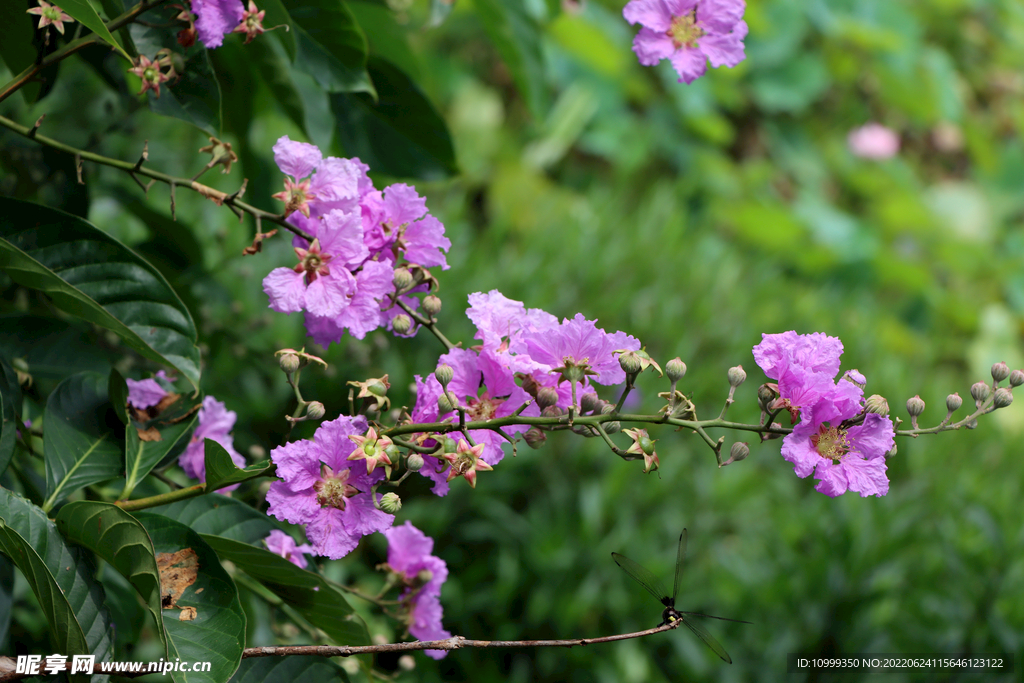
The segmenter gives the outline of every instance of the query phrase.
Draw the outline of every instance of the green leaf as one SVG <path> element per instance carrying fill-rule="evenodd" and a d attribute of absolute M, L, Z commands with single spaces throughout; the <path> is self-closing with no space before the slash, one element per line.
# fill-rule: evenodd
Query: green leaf
<path fill-rule="evenodd" d="M 365 31 L 369 44 L 369 53 L 388 60 L 411 77 L 419 80 L 421 67 L 419 60 L 411 48 L 408 39 L 408 28 L 398 23 L 394 11 L 384 4 L 380 4 L 366 0 L 347 0 L 347 5 Z"/>
<path fill-rule="evenodd" d="M 271 657 L 250 658 L 243 660 L 238 670 L 232 678 L 230 683 L 275 683 L 281 681 L 311 680 L 320 683 L 345 683 L 349 680 L 346 671 L 329 659 L 323 657 L 303 656 Z"/>
<path fill-rule="evenodd" d="M 47 401 L 44 423 L 44 457 L 46 474 L 47 494 L 43 507 L 47 512 L 59 501 L 80 487 L 118 477 L 122 474 L 124 444 L 121 434 L 121 426 L 111 407 L 107 394 L 108 377 L 97 373 L 79 373 L 68 378 L 52 392 Z"/>
<path fill-rule="evenodd" d="M 23 427 L 20 420 L 22 397 L 17 375 L 4 356 L 0 354 L 0 421 L 0 476 L 7 468 L 13 456 L 16 440 L 16 431 Z"/>
<path fill-rule="evenodd" d="M 542 120 L 546 109 L 544 85 L 545 73 L 541 48 L 541 29 L 529 14 L 521 0 L 474 0 L 477 13 L 488 36 L 509 70 L 529 110 L 537 120 Z"/>
<path fill-rule="evenodd" d="M 195 579 L 177 599 L 177 609 L 163 609 L 164 626 L 169 638 L 169 658 L 179 658 L 184 661 L 204 661 L 212 664 L 210 672 L 170 672 L 175 683 L 222 683 L 228 680 L 238 667 L 245 644 L 245 618 L 235 585 L 221 565 L 216 554 L 196 532 L 180 523 L 160 515 L 149 513 L 137 513 L 136 517 L 148 531 L 156 553 L 174 553 L 188 549 L 195 553 L 198 567 Z M 183 608 L 195 608 L 195 619 L 182 621 L 179 616 Z M 167 586 L 161 590 L 166 596 Z"/>
<path fill-rule="evenodd" d="M 73 319 L 67 320 L 37 315 L 18 313 L 0 316 L 0 354 L 10 358 L 20 358 L 24 360 L 35 383 L 42 381 L 56 383 L 77 372 L 84 371 L 107 372 L 111 361 L 89 336 L 87 325 Z"/>
<path fill-rule="evenodd" d="M 27 8 L 24 3 L 10 2 L 0 2 L 0 24 L 4 27 L 3 38 L 0 42 L 0 55 L 12 75 L 17 75 L 34 64 L 37 57 L 37 49 L 33 43 L 34 29 L 39 18 L 26 13 Z M 27 103 L 34 103 L 40 92 L 40 82 L 32 80 L 19 88 Z"/>
<path fill-rule="evenodd" d="M 241 469 L 237 467 L 223 446 L 211 439 L 205 439 L 205 463 L 206 489 L 211 492 L 230 485 L 238 483 L 262 476 L 274 466 L 268 459 Z"/>
<path fill-rule="evenodd" d="M 257 544 L 267 537 L 271 531 L 280 528 L 267 514 L 259 511 L 233 498 L 217 494 L 209 494 L 166 505 L 151 508 L 151 511 L 175 520 L 193 529 L 198 533 L 225 537 L 246 543 Z"/>
<path fill-rule="evenodd" d="M 72 215 L 32 203 L 0 197 L 0 268 L 19 284 L 46 293 L 60 309 L 117 333 L 133 350 L 149 359 L 175 367 L 197 388 L 200 376 L 200 355 L 196 344 L 197 332 L 189 312 L 157 269 L 119 242 L 86 221 Z"/>
<path fill-rule="evenodd" d="M 4 556 L 0 554 L 0 647 L 6 651 L 5 644 L 11 621 L 11 614 L 13 603 L 14 577 L 14 565 Z"/>
<path fill-rule="evenodd" d="M 455 0 L 430 0 L 431 4 L 430 17 L 428 26 L 433 27 L 439 26 L 447 17 L 450 13 L 455 3 Z"/>
<path fill-rule="evenodd" d="M 449 131 L 443 119 L 420 89 L 403 73 L 393 65 L 378 57 L 370 57 L 367 67 L 379 94 L 377 102 L 365 94 L 336 94 L 331 96 L 331 105 L 336 117 L 337 131 L 348 156 L 358 157 L 375 171 L 394 176 L 427 179 L 443 178 L 457 173 L 454 151 Z"/>
<path fill-rule="evenodd" d="M 87 0 L 62 0 L 59 6 L 64 11 L 86 27 L 91 30 L 131 62 L 131 59 L 109 31 L 101 18 Z"/>
<path fill-rule="evenodd" d="M 82 551 L 67 544 L 54 525 L 41 509 L 7 490 L 0 488 L 0 549 L 19 568 L 32 589 L 49 626 L 54 647 L 61 655 L 94 654 L 97 661 L 108 661 L 111 653 L 111 641 L 109 631 L 109 615 L 105 607 L 102 587 L 93 579 L 94 569 Z"/>
<path fill-rule="evenodd" d="M 198 418 L 197 406 L 198 398 L 179 396 L 178 401 L 168 407 L 159 415 L 145 422 L 132 421 L 126 426 L 125 449 L 125 486 L 120 498 L 125 499 L 129 497 L 137 485 L 155 467 L 191 433 Z M 159 433 L 160 441 L 143 440 L 140 435 L 140 431 L 155 430 Z"/>
<path fill-rule="evenodd" d="M 111 368 L 108 378 L 108 395 L 110 403 L 118 418 L 124 425 L 128 425 L 130 421 L 127 408 L 128 396 L 128 389 L 125 380 L 122 376 L 115 368 Z"/>
<path fill-rule="evenodd" d="M 337 0 L 306 0 L 302 2 L 289 3 L 288 11 L 292 20 L 291 26 L 296 42 L 295 66 L 315 78 L 322 88 L 329 92 L 374 92 L 374 86 L 366 72 L 367 53 L 368 49 L 366 38 L 352 13 L 344 3 Z"/>
<path fill-rule="evenodd" d="M 369 637 L 365 625 L 345 599 L 342 594 L 319 575 L 298 567 L 288 560 L 268 550 L 234 540 L 213 535 L 203 535 L 203 539 L 214 549 L 221 558 L 232 562 L 281 598 L 286 604 L 323 631 L 338 644 L 369 644 Z"/>
<path fill-rule="evenodd" d="M 86 501 L 76 501 L 62 507 L 56 518 L 56 527 L 69 540 L 90 549 L 111 565 L 131 583 L 153 616 L 165 656 L 169 656 L 167 638 L 162 617 L 160 577 L 151 540 L 143 525 L 133 516 L 110 503 Z"/>

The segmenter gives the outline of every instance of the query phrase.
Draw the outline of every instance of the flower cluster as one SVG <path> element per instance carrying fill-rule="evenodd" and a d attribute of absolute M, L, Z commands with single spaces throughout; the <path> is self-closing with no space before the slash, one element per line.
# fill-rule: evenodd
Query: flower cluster
<path fill-rule="evenodd" d="M 495 289 L 488 293 L 471 293 L 467 315 L 477 328 L 475 336 L 482 343 L 472 349 L 453 349 L 440 357 L 438 367 L 448 365 L 452 375 L 443 388 L 435 373 L 427 378 L 415 377 L 417 396 L 411 419 L 416 423 L 437 422 L 455 415 L 451 410 L 443 411 L 437 401 L 446 392 L 465 410 L 468 421 L 482 421 L 511 415 L 547 388 L 547 397 L 541 404 L 563 410 L 572 405 L 575 383 L 577 397 L 586 392 L 592 382 L 604 385 L 616 385 L 626 380 L 614 352 L 620 350 L 639 350 L 639 341 L 623 332 L 608 333 L 580 315 L 561 321 L 541 309 L 527 309 L 522 302 L 508 299 Z M 503 458 L 502 445 L 508 441 L 492 429 L 478 429 L 451 433 L 452 439 L 467 440 L 483 447 L 478 457 L 484 464 L 493 466 Z M 437 457 L 424 456 L 425 465 L 419 472 L 434 481 L 433 493 L 444 496 L 448 491 L 449 477 Z M 540 414 L 540 403 L 534 402 L 519 414 L 535 417 Z M 527 430 L 523 424 L 501 428 L 509 436 Z M 579 378 L 565 381 L 568 374 Z M 455 465 L 455 457 L 447 459 Z"/>
<path fill-rule="evenodd" d="M 343 417 L 321 424 L 314 435 L 314 439 L 296 441 L 274 449 L 270 455 L 281 481 L 272 483 L 267 495 L 269 513 L 281 520 L 306 526 L 306 533 L 315 554 L 338 560 L 353 550 L 362 536 L 387 530 L 393 524 L 394 516 L 377 509 L 372 498 L 372 487 L 384 478 L 383 469 L 371 469 L 351 456 L 360 448 L 350 437 L 360 437 L 368 432 L 367 422 L 364 416 Z"/>
<path fill-rule="evenodd" d="M 448 576 L 447 564 L 442 560 L 432 555 L 434 541 L 407 521 L 404 525 L 393 527 L 383 532 L 388 541 L 388 567 L 399 576 L 406 587 L 399 599 L 407 615 L 408 630 L 417 640 L 425 641 L 449 638 L 452 634 L 441 626 L 443 611 L 439 600 L 442 585 Z M 425 650 L 426 654 L 435 659 L 442 659 L 448 652 L 444 650 Z"/>
<path fill-rule="evenodd" d="M 245 458 L 234 449 L 231 433 L 237 419 L 236 412 L 227 410 L 225 404 L 210 396 L 205 396 L 198 414 L 198 425 L 188 445 L 179 458 L 179 464 L 187 476 L 205 482 L 205 439 L 210 439 L 220 444 L 227 452 L 236 466 L 243 469 L 246 464 Z M 238 484 L 218 490 L 221 494 L 237 488 Z"/>
<path fill-rule="evenodd" d="M 395 290 L 395 268 L 403 265 L 448 268 L 444 253 L 451 247 L 441 222 L 427 212 L 425 200 L 409 185 L 394 184 L 378 192 L 367 175 L 368 167 L 357 159 L 325 158 L 315 145 L 291 141 L 286 135 L 278 140 L 273 149 L 278 167 L 286 174 L 285 190 L 274 197 L 284 201 L 287 220 L 313 237 L 311 243 L 298 237 L 293 242 L 298 260 L 296 266 L 275 268 L 262 282 L 273 310 L 286 313 L 305 311 L 308 334 L 322 347 L 340 340 L 344 332 L 360 339 L 376 328 L 388 325 L 403 311 L 394 303 L 397 298 L 414 308 L 418 301 Z M 421 283 L 407 291 L 421 291 L 427 287 Z"/>
<path fill-rule="evenodd" d="M 894 431 L 892 423 L 886 416 L 864 411 L 863 387 L 866 383 L 864 376 L 856 370 L 847 371 L 836 382 L 843 346 L 839 339 L 820 333 L 802 335 L 790 331 L 778 334 L 762 334 L 763 341 L 753 348 L 754 359 L 769 378 L 776 380 L 779 397 L 772 405 L 772 409 L 787 408 L 799 422 L 784 440 L 781 452 L 799 477 L 804 478 L 814 472 L 818 491 L 834 498 L 852 489 L 864 497 L 871 495 L 882 496 L 888 492 L 885 456 L 894 446 Z"/>
<path fill-rule="evenodd" d="M 642 65 L 651 66 L 658 64 L 662 59 L 669 59 L 679 76 L 679 82 L 691 83 L 706 72 L 708 60 L 715 67 L 723 66 L 734 67 L 745 59 L 743 40 L 749 30 L 742 18 L 745 10 L 745 0 L 631 0 L 623 10 L 623 17 L 632 24 L 640 23 L 642 27 L 634 39 L 633 49 Z"/>

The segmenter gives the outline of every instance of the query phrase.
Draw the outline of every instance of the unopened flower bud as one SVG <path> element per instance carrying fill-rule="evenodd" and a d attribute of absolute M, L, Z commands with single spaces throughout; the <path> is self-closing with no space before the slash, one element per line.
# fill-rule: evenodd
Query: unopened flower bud
<path fill-rule="evenodd" d="M 865 404 L 866 412 L 885 416 L 889 414 L 889 407 L 886 399 L 880 395 L 874 394 L 866 399 Z"/>
<path fill-rule="evenodd" d="M 747 376 L 745 371 L 743 370 L 742 366 L 738 365 L 729 369 L 727 373 L 728 383 L 733 387 L 738 387 L 744 382 Z"/>
<path fill-rule="evenodd" d="M 971 390 L 971 394 L 972 396 L 978 404 L 982 403 L 988 399 L 991 395 L 991 388 L 989 384 L 985 382 L 979 381 L 972 385 Z"/>
<path fill-rule="evenodd" d="M 667 362 L 665 369 L 665 373 L 671 382 L 677 382 L 685 376 L 687 369 L 686 364 L 678 357 L 677 357 Z"/>
<path fill-rule="evenodd" d="M 542 387 L 537 392 L 537 403 L 542 410 L 557 403 L 559 398 L 557 391 L 551 387 Z"/>
<path fill-rule="evenodd" d="M 1009 376 L 1009 384 L 1014 387 L 1021 386 L 1024 382 L 1024 371 L 1017 369 L 1011 372 Z"/>
<path fill-rule="evenodd" d="M 993 378 L 997 383 L 1002 381 L 1008 377 L 1010 373 L 1010 370 L 1005 362 L 997 362 L 991 366 L 991 374 Z"/>
<path fill-rule="evenodd" d="M 412 452 L 406 459 L 406 465 L 407 469 L 414 472 L 418 472 L 424 466 L 424 460 L 422 455 L 416 452 Z"/>
<path fill-rule="evenodd" d="M 617 433 L 621 431 L 621 424 L 618 420 L 604 423 L 604 428 L 606 433 L 611 434 Z"/>
<path fill-rule="evenodd" d="M 731 447 L 730 452 L 730 456 L 726 461 L 722 463 L 723 467 L 730 464 L 741 461 L 747 457 L 750 452 L 749 445 L 744 442 L 736 442 Z"/>
<path fill-rule="evenodd" d="M 925 408 L 925 403 L 918 394 L 908 400 L 906 405 L 907 411 L 912 417 L 916 417 L 922 414 Z"/>
<path fill-rule="evenodd" d="M 621 368 L 629 375 L 634 375 L 640 372 L 642 367 L 640 358 L 634 351 L 625 351 L 619 355 L 619 363 Z"/>
<path fill-rule="evenodd" d="M 300 360 L 297 355 L 289 353 L 280 355 L 279 360 L 279 364 L 281 369 L 285 372 L 290 374 L 296 372 L 299 368 L 300 364 Z"/>
<path fill-rule="evenodd" d="M 306 412 L 306 416 L 311 419 L 318 420 L 323 418 L 326 412 L 323 404 L 318 401 L 312 401 L 307 405 Z"/>
<path fill-rule="evenodd" d="M 412 321 L 410 317 L 404 313 L 396 316 L 392 321 L 392 330 L 397 334 L 403 335 L 408 333 L 411 329 L 412 325 Z"/>
<path fill-rule="evenodd" d="M 386 385 L 378 380 L 371 380 L 367 386 L 367 391 L 375 396 L 382 397 L 386 396 L 388 389 Z"/>
<path fill-rule="evenodd" d="M 894 444 L 892 449 L 886 452 L 884 456 L 886 458 L 890 458 L 896 455 L 898 451 L 898 445 Z"/>
<path fill-rule="evenodd" d="M 601 400 L 595 392 L 588 392 L 581 397 L 581 408 L 582 412 L 587 413 L 593 412 L 599 409 L 601 402 Z"/>
<path fill-rule="evenodd" d="M 953 413 L 961 407 L 963 402 L 962 398 L 956 392 L 947 396 L 946 401 L 946 406 L 949 413 Z"/>
<path fill-rule="evenodd" d="M 534 449 L 540 449 L 546 441 L 547 437 L 544 431 L 535 426 L 527 430 L 524 435 L 524 440 L 526 441 L 527 445 Z"/>
<path fill-rule="evenodd" d="M 454 439 L 449 437 L 445 437 L 442 442 L 443 446 L 443 452 L 452 453 L 457 452 L 457 445 Z"/>
<path fill-rule="evenodd" d="M 781 438 L 785 435 L 774 431 L 768 432 L 762 435 L 763 440 L 768 440 Z M 777 422 L 773 422 L 770 426 L 772 430 L 781 430 L 782 428 L 781 424 Z"/>
<path fill-rule="evenodd" d="M 453 402 L 454 395 L 450 392 L 446 391 L 438 397 L 437 402 L 439 411 L 441 414 L 452 412 L 458 404 L 457 400 Z"/>
<path fill-rule="evenodd" d="M 993 399 L 993 405 L 996 409 L 1008 407 L 1013 402 L 1013 396 L 1011 390 L 1006 387 L 1001 387 L 994 392 Z"/>
<path fill-rule="evenodd" d="M 442 303 L 439 297 L 432 295 L 428 295 L 422 299 L 422 304 L 425 312 L 432 317 L 437 315 L 440 311 L 442 307 Z"/>
<path fill-rule="evenodd" d="M 760 406 L 762 410 L 768 410 L 768 406 L 772 403 L 779 394 L 777 390 L 770 383 L 765 383 L 760 386 L 757 393 L 759 406 Z"/>
<path fill-rule="evenodd" d="M 453 368 L 447 364 L 441 364 L 434 372 L 435 377 L 441 385 L 442 387 L 446 389 L 448 384 L 452 381 L 454 374 Z"/>
<path fill-rule="evenodd" d="M 400 497 L 395 492 L 388 492 L 381 497 L 380 502 L 380 509 L 389 514 L 395 514 L 401 509 L 402 505 Z"/>
<path fill-rule="evenodd" d="M 542 409 L 541 414 L 544 417 L 559 417 L 563 415 L 564 411 L 559 407 L 555 405 L 550 405 Z"/>
<path fill-rule="evenodd" d="M 406 291 L 414 285 L 413 276 L 407 268 L 401 267 L 394 270 L 393 283 L 398 293 Z"/>

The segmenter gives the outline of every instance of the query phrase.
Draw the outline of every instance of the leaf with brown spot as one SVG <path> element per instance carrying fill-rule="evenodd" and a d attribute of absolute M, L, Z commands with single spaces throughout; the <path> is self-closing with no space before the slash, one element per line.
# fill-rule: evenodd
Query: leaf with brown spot
<path fill-rule="evenodd" d="M 188 587 L 195 583 L 198 573 L 199 566 L 197 553 L 189 547 L 173 553 L 156 553 L 157 565 L 160 577 L 162 606 L 166 609 L 177 608 L 177 602 Z"/>

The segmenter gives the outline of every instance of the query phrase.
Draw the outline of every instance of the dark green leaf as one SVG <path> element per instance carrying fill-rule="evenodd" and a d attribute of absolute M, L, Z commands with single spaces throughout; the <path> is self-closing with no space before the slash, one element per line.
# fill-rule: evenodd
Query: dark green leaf
<path fill-rule="evenodd" d="M 199 352 L 196 346 L 196 328 L 188 311 L 166 281 L 155 268 L 127 247 L 82 219 L 35 204 L 0 197 L 0 267 L 14 280 L 24 286 L 42 291 L 51 297 L 57 306 L 70 313 L 115 332 L 133 349 L 149 359 L 174 366 L 197 387 L 200 376 Z"/>
<path fill-rule="evenodd" d="M 294 33 L 296 44 L 295 66 L 314 77 L 327 92 L 364 92 L 373 93 L 375 87 L 365 69 L 368 49 L 366 38 L 351 12 L 345 4 L 336 0 L 304 0 L 288 4 L 288 11 L 292 20 L 291 28 Z"/>
<path fill-rule="evenodd" d="M 182 523 L 199 533 L 221 536 L 246 543 L 257 544 L 267 537 L 271 531 L 280 527 L 265 513 L 260 512 L 251 506 L 229 497 L 216 494 L 209 494 L 162 506 L 150 510 Z"/>
<path fill-rule="evenodd" d="M 127 498 L 142 479 L 192 433 L 198 416 L 196 409 L 196 399 L 180 396 L 177 402 L 169 406 L 158 416 L 143 423 L 133 422 L 126 427 L 125 487 L 121 498 Z M 144 440 L 140 437 L 140 430 L 156 430 L 160 436 L 160 441 Z"/>
<path fill-rule="evenodd" d="M 237 467 L 223 446 L 211 439 L 205 439 L 205 465 L 206 485 L 207 491 L 212 491 L 264 475 L 273 465 L 268 459 L 241 469 Z"/>
<path fill-rule="evenodd" d="M 311 623 L 320 628 L 337 644 L 369 644 L 369 637 L 365 626 L 339 591 L 317 574 L 301 569 L 288 560 L 266 549 L 214 535 L 203 535 L 204 540 L 214 549 L 221 558 L 231 561 L 274 593 Z"/>
<path fill-rule="evenodd" d="M 332 109 L 335 114 L 338 134 L 348 156 L 358 157 L 375 171 L 394 176 L 430 179 L 447 177 L 457 172 L 453 146 L 449 132 L 443 119 L 419 88 L 403 73 L 385 60 L 372 57 L 366 65 L 377 89 L 378 101 L 364 94 L 336 94 L 331 96 Z"/>
<path fill-rule="evenodd" d="M 94 569 L 84 553 L 66 543 L 55 526 L 41 509 L 7 490 L 0 488 L 0 549 L 19 568 L 31 587 L 47 620 L 55 649 L 65 655 L 94 654 L 97 661 L 107 661 L 110 657 L 109 616 L 105 607 L 102 587 L 93 578 Z"/>
<path fill-rule="evenodd" d="M 56 518 L 57 529 L 69 540 L 90 549 L 111 565 L 132 584 L 155 619 L 158 635 L 167 656 L 167 638 L 162 617 L 160 578 L 152 543 L 146 530 L 136 518 L 112 504 L 88 501 L 76 501 L 62 507 Z"/>
<path fill-rule="evenodd" d="M 177 608 L 164 610 L 164 625 L 169 637 L 169 658 L 179 658 L 184 661 L 207 661 L 212 664 L 210 672 L 171 672 L 175 683 L 222 683 L 230 678 L 238 666 L 245 643 L 245 616 L 238 598 L 237 588 L 221 565 L 216 554 L 197 533 L 180 523 L 160 515 L 149 513 L 137 513 L 136 518 L 146 527 L 156 553 L 174 553 L 190 548 L 196 555 L 198 569 L 195 581 L 177 599 Z M 195 619 L 182 621 L 178 617 L 185 607 L 195 608 Z"/>
<path fill-rule="evenodd" d="M 129 55 L 124 51 L 111 34 L 102 20 L 87 0 L 62 0 L 59 7 L 76 20 L 95 33 L 112 47 L 121 53 L 126 59 L 130 60 Z"/>
<path fill-rule="evenodd" d="M 401 25 L 396 21 L 395 14 L 387 5 L 364 0 L 348 0 L 347 5 L 365 32 L 368 40 L 370 53 L 389 61 L 412 78 L 420 80 L 420 62 L 409 45 L 407 27 Z"/>
<path fill-rule="evenodd" d="M 108 378 L 108 395 L 110 403 L 119 420 L 125 425 L 129 424 L 129 419 L 127 406 L 128 398 L 128 388 L 124 378 L 115 368 L 111 368 Z"/>
<path fill-rule="evenodd" d="M 298 656 L 296 657 L 270 657 L 250 658 L 243 660 L 238 670 L 232 678 L 230 683 L 276 683 L 280 681 L 293 681 L 306 680 L 321 683 L 345 683 L 349 680 L 346 671 L 330 660 L 322 657 Z"/>
<path fill-rule="evenodd" d="M 537 120 L 541 120 L 546 109 L 545 82 L 540 28 L 527 12 L 522 0 L 474 0 L 475 7 L 486 32 L 511 73 L 521 95 L 530 111 Z"/>
<path fill-rule="evenodd" d="M 0 354 L 0 421 L 0 476 L 4 473 L 11 461 L 16 443 L 16 431 L 23 428 L 20 418 L 21 410 L 21 391 L 17 375 L 4 356 Z"/>
<path fill-rule="evenodd" d="M 284 49 L 274 42 L 268 40 L 246 46 L 246 53 L 251 62 L 253 73 L 258 74 L 270 90 L 278 104 L 289 118 L 309 135 L 306 129 L 305 109 L 301 93 L 293 82 Z"/>
<path fill-rule="evenodd" d="M 80 487 L 118 477 L 123 473 L 123 453 L 124 445 L 122 428 L 108 400 L 107 391 L 108 377 L 97 373 L 79 373 L 68 378 L 52 392 L 47 401 L 44 423 L 44 456 L 46 473 L 47 495 L 43 508 L 48 511 L 59 501 Z"/>
<path fill-rule="evenodd" d="M 220 136 L 221 122 L 221 98 L 220 87 L 217 81 L 206 50 L 193 47 L 188 52 L 184 71 L 179 80 L 171 81 L 161 88 L 162 96 L 158 98 L 154 96 L 153 91 L 149 91 L 149 106 L 152 111 L 190 123 L 212 136 Z"/>
<path fill-rule="evenodd" d="M 25 12 L 27 8 L 24 3 L 10 2 L 0 2 L 0 24 L 4 27 L 3 40 L 0 40 L 0 55 L 12 75 L 17 75 L 35 63 L 37 50 L 33 43 L 34 27 L 38 23 L 38 18 Z M 19 88 L 27 103 L 35 102 L 40 90 L 40 82 L 31 81 Z"/>
<path fill-rule="evenodd" d="M 10 358 L 20 358 L 24 360 L 34 381 L 59 382 L 78 371 L 106 372 L 110 365 L 110 361 L 89 336 L 86 326 L 77 320 L 67 320 L 30 314 L 11 314 L 0 316 L 0 353 Z"/>
<path fill-rule="evenodd" d="M 5 644 L 11 620 L 11 612 L 13 604 L 14 574 L 14 565 L 4 556 L 0 554 L 0 649 L 6 650 Z"/>

